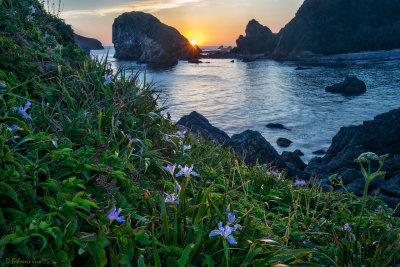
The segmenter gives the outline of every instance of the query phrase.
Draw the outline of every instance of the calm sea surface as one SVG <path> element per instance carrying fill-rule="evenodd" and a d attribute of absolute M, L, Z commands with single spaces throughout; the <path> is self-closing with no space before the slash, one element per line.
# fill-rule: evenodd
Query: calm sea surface
<path fill-rule="evenodd" d="M 357 125 L 381 113 L 400 107 L 400 61 L 377 63 L 356 62 L 349 67 L 337 68 L 323 66 L 301 71 L 295 70 L 297 64 L 289 62 L 284 63 L 267 60 L 245 63 L 238 61 L 231 63 L 229 59 L 203 59 L 210 63 L 194 64 L 183 62 L 169 69 L 154 70 L 130 61 L 117 61 L 113 58 L 114 48 L 92 51 L 93 55 L 102 56 L 108 53 L 113 69 L 123 66 L 132 67 L 146 73 L 146 82 L 153 82 L 156 89 L 160 91 L 160 105 L 168 108 L 167 110 L 175 121 L 194 110 L 202 114 L 215 126 L 232 135 L 249 129 L 259 131 L 279 152 L 300 149 L 305 153 L 304 160 L 307 161 L 313 157 L 312 152 L 319 149 L 328 149 L 332 138 L 342 126 Z M 343 80 L 349 74 L 356 75 L 367 84 L 367 93 L 359 96 L 346 96 L 328 93 L 323 90 L 326 86 Z M 278 137 L 286 137 L 294 142 L 289 148 L 283 149 L 275 145 Z M 292 131 L 265 128 L 266 123 L 282 123 Z"/>

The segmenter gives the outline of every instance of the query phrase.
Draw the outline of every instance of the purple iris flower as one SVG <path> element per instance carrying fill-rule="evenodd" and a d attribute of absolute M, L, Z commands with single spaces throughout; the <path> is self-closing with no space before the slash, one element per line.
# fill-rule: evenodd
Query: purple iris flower
<path fill-rule="evenodd" d="M 103 86 L 107 86 L 109 84 L 114 84 L 116 83 L 112 80 L 112 76 L 111 75 L 107 75 L 107 74 L 103 76 L 105 80 L 103 84 L 105 85 Z"/>
<path fill-rule="evenodd" d="M 164 140 L 168 142 L 171 142 L 170 137 L 169 139 L 169 135 L 165 134 L 164 133 L 163 138 Z"/>
<path fill-rule="evenodd" d="M 222 222 L 219 222 L 218 225 L 218 229 L 212 230 L 209 235 L 209 237 L 220 235 L 226 239 L 230 244 L 237 244 L 236 240 L 235 239 L 232 235 L 233 232 L 237 230 L 238 227 L 236 226 L 232 227 L 227 224 L 224 228 L 222 225 Z"/>
<path fill-rule="evenodd" d="M 228 218 L 229 223 L 232 224 L 236 221 L 236 218 L 234 214 L 230 212 L 229 206 L 228 204 L 226 211 Z"/>
<path fill-rule="evenodd" d="M 184 138 L 186 133 L 186 131 L 182 130 L 184 131 L 177 131 L 175 134 L 182 138 Z"/>
<path fill-rule="evenodd" d="M 351 228 L 348 223 L 346 223 L 343 228 L 345 231 L 351 231 Z"/>
<path fill-rule="evenodd" d="M 306 181 L 304 180 L 298 180 L 298 178 L 295 182 L 295 186 L 303 186 L 307 185 Z"/>
<path fill-rule="evenodd" d="M 184 176 L 189 177 L 191 175 L 196 176 L 200 175 L 198 174 L 197 173 L 193 171 L 193 163 L 190 168 L 186 166 L 184 167 L 180 166 L 182 165 L 177 166 L 181 169 L 177 175 L 176 173 L 176 177 L 178 177 L 182 175 L 186 175 Z"/>
<path fill-rule="evenodd" d="M 181 187 L 177 181 L 175 179 L 174 184 L 174 186 L 176 191 L 180 192 L 181 188 Z"/>
<path fill-rule="evenodd" d="M 18 126 L 13 124 L 10 128 L 11 131 L 17 130 L 18 128 Z"/>
<path fill-rule="evenodd" d="M 179 204 L 178 198 L 179 200 L 179 195 L 178 195 L 174 193 L 170 195 L 171 194 L 165 193 L 166 196 L 164 200 L 166 204 L 167 203 Z"/>
<path fill-rule="evenodd" d="M 36 8 L 32 5 L 27 8 L 31 11 L 29 12 L 33 14 L 36 12 Z"/>
<path fill-rule="evenodd" d="M 24 106 L 16 107 L 13 108 L 14 112 L 18 112 L 24 119 L 28 119 L 29 117 L 29 116 L 26 111 L 30 108 L 31 104 L 28 100 L 27 102 Z"/>
<path fill-rule="evenodd" d="M 120 207 L 118 210 L 118 212 L 115 207 L 109 212 L 108 217 L 111 223 L 113 220 L 117 220 L 119 222 L 123 222 L 126 220 L 122 217 L 124 216 L 119 216 L 119 215 L 122 210 Z"/>
<path fill-rule="evenodd" d="M 132 136 L 130 135 L 128 135 L 126 136 L 130 143 L 137 142 L 137 139 L 136 138 L 132 138 Z"/>
<path fill-rule="evenodd" d="M 172 176 L 174 176 L 175 168 L 176 168 L 176 164 L 172 165 L 167 165 L 167 167 L 163 167 L 164 169 L 168 171 L 171 175 Z"/>

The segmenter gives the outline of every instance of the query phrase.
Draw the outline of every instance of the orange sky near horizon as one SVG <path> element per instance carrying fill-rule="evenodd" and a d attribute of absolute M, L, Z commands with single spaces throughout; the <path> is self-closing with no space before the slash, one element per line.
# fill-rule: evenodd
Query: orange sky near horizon
<path fill-rule="evenodd" d="M 236 45 L 235 42 L 239 35 L 244 33 L 248 21 L 254 18 L 264 25 L 268 26 L 273 32 L 277 32 L 293 18 L 295 13 L 303 2 L 303 0 L 250 0 L 246 1 L 238 0 L 142 0 L 135 1 L 125 0 L 108 1 L 104 0 L 90 0 L 85 2 L 77 0 L 64 0 L 64 8 L 61 16 L 67 23 L 71 25 L 78 34 L 98 39 L 105 45 L 112 45 L 112 24 L 115 18 L 125 12 L 134 11 L 141 11 L 150 13 L 157 17 L 162 22 L 175 28 L 191 42 L 195 40 L 199 46 Z"/>

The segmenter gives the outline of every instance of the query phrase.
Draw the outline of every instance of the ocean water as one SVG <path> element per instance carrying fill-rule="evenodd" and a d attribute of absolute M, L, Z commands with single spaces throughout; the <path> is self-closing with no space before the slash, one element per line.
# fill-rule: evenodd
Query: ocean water
<path fill-rule="evenodd" d="M 312 152 L 321 149 L 328 149 L 334 136 L 342 126 L 357 125 L 378 115 L 400 106 L 400 60 L 381 62 L 356 62 L 346 67 L 317 66 L 309 70 L 295 70 L 296 64 L 292 62 L 278 62 L 270 60 L 263 60 L 246 63 L 236 60 L 232 64 L 229 59 L 204 59 L 204 64 L 192 64 L 182 61 L 176 66 L 165 69 L 154 69 L 128 61 L 118 61 L 113 58 L 114 49 L 110 47 L 103 50 L 92 51 L 93 56 L 103 56 L 108 53 L 111 66 L 115 69 L 122 66 L 130 67 L 142 72 L 141 77 L 146 74 L 146 81 L 151 82 L 160 94 L 160 106 L 167 107 L 167 111 L 175 121 L 195 110 L 203 115 L 215 126 L 225 131 L 229 136 L 249 129 L 259 131 L 279 152 L 300 149 L 305 153 L 303 160 L 308 161 L 314 156 Z M 346 75 L 355 75 L 367 84 L 367 93 L 357 96 L 346 96 L 325 92 L 325 87 L 343 80 Z M 289 148 L 280 148 L 275 142 L 280 136 L 294 141 Z M 269 129 L 265 127 L 267 123 L 280 123 L 292 130 Z"/>

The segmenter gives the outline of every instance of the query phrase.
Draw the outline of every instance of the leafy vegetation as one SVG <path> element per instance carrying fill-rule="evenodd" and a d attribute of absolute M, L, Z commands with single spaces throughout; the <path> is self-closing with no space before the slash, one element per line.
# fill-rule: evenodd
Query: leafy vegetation
<path fill-rule="evenodd" d="M 162 108 L 157 107 L 157 96 L 151 87 L 138 81 L 138 75 L 123 69 L 113 72 L 105 60 L 90 60 L 73 45 L 71 28 L 55 17 L 45 12 L 39 2 L 26 0 L 0 0 L 1 55 L 0 70 L 0 265 L 5 266 L 11 263 L 37 265 L 49 263 L 59 266 L 237 266 L 241 265 L 260 266 L 288 265 L 301 266 L 394 266 L 400 262 L 400 223 L 385 203 L 373 197 L 358 198 L 353 195 L 322 191 L 317 182 L 295 183 L 270 166 L 247 166 L 226 148 L 205 140 L 199 140 L 175 126 L 170 120 L 162 115 Z M 364 170 L 368 181 L 383 174 Z M 331 178 L 340 184 L 340 178 Z M 359 161 L 374 160 L 370 157 Z"/>

